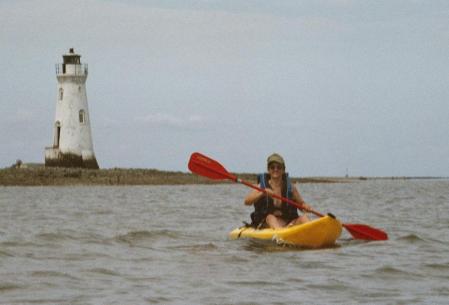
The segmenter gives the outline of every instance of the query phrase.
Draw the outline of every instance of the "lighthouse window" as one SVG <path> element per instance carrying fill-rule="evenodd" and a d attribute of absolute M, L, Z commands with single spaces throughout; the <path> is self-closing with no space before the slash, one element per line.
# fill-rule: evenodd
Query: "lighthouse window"
<path fill-rule="evenodd" d="M 85 112 L 84 110 L 80 110 L 79 113 L 79 122 L 82 124 L 86 122 Z"/>
<path fill-rule="evenodd" d="M 63 98 L 63 88 L 60 88 L 59 91 L 59 100 L 62 100 Z"/>

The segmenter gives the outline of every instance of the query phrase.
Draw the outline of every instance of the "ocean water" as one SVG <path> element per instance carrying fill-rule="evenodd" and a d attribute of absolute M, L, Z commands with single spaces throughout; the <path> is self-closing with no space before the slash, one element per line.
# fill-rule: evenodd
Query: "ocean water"
<path fill-rule="evenodd" d="M 336 247 L 319 250 L 308 250 L 243 240 L 231 241 L 226 234 L 248 218 L 252 208 L 243 205 L 243 198 L 249 189 L 240 185 L 148 186 L 100 187 L 0 187 L 0 304 L 279 304 L 449 304 L 449 180 L 381 180 L 340 184 L 311 184 L 297 185 L 303 196 L 312 207 L 323 213 L 332 212 L 344 223 L 364 223 L 387 231 L 391 239 L 380 242 L 364 242 L 352 240 L 347 232 L 343 233 Z"/>

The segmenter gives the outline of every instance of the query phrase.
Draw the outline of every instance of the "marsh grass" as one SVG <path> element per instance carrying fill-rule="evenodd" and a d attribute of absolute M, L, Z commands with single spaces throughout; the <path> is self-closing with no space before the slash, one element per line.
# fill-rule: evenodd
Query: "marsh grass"
<path fill-rule="evenodd" d="M 71 185 L 172 185 L 205 184 L 232 183 L 231 181 L 225 180 L 211 180 L 191 173 L 176 171 L 163 171 L 155 169 L 126 169 L 122 168 L 102 169 L 62 168 L 55 167 L 33 166 L 22 168 L 10 168 L 0 169 L 0 185 L 7 186 L 22 186 Z M 353 180 L 345 178 L 318 178 L 292 178 L 293 182 L 304 183 L 321 183 L 352 182 Z M 236 173 L 238 177 L 252 183 L 256 183 L 256 174 L 246 173 Z"/>

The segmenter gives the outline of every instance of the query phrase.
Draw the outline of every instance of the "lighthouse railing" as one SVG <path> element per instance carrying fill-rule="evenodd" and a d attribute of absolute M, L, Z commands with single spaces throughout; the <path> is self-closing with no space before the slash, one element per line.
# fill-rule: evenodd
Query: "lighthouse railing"
<path fill-rule="evenodd" d="M 56 74 L 57 76 L 68 75 L 79 76 L 83 76 L 88 74 L 88 64 L 56 64 L 55 66 L 56 70 Z"/>

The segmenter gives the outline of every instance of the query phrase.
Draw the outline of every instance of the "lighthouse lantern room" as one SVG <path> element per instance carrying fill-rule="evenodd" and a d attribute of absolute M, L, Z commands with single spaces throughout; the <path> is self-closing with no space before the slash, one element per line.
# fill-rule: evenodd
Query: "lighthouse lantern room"
<path fill-rule="evenodd" d="M 67 54 L 63 55 L 63 64 L 56 64 L 56 74 L 58 83 L 55 120 L 53 126 L 53 146 L 45 148 L 45 165 L 52 167 L 78 167 L 99 169 L 99 167 L 94 153 L 87 99 L 86 88 L 85 86 L 88 73 L 88 68 L 87 64 L 82 64 L 80 60 L 81 55 L 75 53 L 72 47 Z"/>

